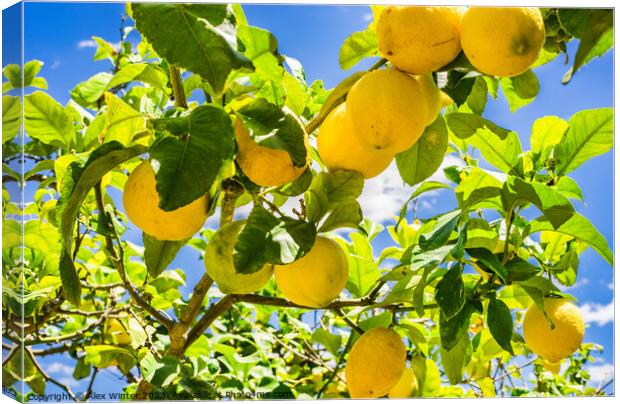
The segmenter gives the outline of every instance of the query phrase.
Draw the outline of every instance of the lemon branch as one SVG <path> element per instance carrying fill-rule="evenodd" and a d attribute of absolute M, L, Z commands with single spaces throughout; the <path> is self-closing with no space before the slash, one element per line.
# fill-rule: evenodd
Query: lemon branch
<path fill-rule="evenodd" d="M 167 315 L 151 306 L 135 289 L 126 275 L 123 259 L 123 249 L 116 228 L 112 225 L 112 229 L 115 233 L 116 239 L 119 245 L 119 251 L 114 247 L 114 243 L 112 237 L 108 235 L 105 236 L 105 247 L 115 268 L 119 274 L 126 289 L 134 301 L 141 307 L 156 319 L 170 331 L 174 325 L 173 320 L 167 317 Z M 101 180 L 94 186 L 97 206 L 98 211 L 108 216 L 108 222 L 110 222 L 109 213 L 105 211 L 101 186 Z"/>

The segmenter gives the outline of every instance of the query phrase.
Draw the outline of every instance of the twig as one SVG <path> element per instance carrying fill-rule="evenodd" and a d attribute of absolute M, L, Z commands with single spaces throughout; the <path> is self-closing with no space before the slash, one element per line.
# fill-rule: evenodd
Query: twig
<path fill-rule="evenodd" d="M 95 379 L 99 371 L 99 369 L 95 367 L 92 374 L 89 384 L 85 393 L 84 396 L 81 401 L 87 402 L 93 392 L 93 387 Z"/>
<path fill-rule="evenodd" d="M 29 355 L 33 364 L 46 381 L 54 384 L 64 390 L 73 401 L 78 401 L 75 395 L 67 385 L 61 383 L 50 376 L 49 376 L 36 360 L 36 359 L 29 348 L 25 348 L 26 353 Z"/>
<path fill-rule="evenodd" d="M 122 287 L 125 285 L 121 282 L 113 283 L 102 285 L 93 285 L 88 283 L 84 281 L 82 281 L 80 286 L 93 290 L 108 290 L 113 289 L 118 287 Z"/>
<path fill-rule="evenodd" d="M 123 260 L 123 252 L 119 237 L 115 227 L 113 228 L 119 245 L 120 254 L 115 248 L 111 237 L 106 235 L 105 240 L 106 249 L 108 252 L 113 263 L 119 274 L 124 285 L 134 301 L 156 319 L 170 331 L 174 325 L 174 321 L 167 316 L 167 315 L 153 307 L 136 291 L 126 275 Z M 95 192 L 97 207 L 100 212 L 105 212 L 105 211 L 101 189 L 101 180 L 95 185 Z"/>
<path fill-rule="evenodd" d="M 364 330 L 362 329 L 356 324 L 347 316 L 345 314 L 340 308 L 333 309 L 347 324 L 350 328 L 356 332 L 361 335 L 364 333 Z"/>

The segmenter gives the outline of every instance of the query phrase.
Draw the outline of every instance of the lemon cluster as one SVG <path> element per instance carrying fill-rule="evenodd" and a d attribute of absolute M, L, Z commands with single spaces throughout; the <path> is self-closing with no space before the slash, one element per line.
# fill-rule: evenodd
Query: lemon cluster
<path fill-rule="evenodd" d="M 465 54 L 474 67 L 483 73 L 500 77 L 512 77 L 523 73 L 535 62 L 545 40 L 545 31 L 543 19 L 539 8 L 519 7 L 422 7 L 393 6 L 384 8 L 377 23 L 377 39 L 380 53 L 397 68 L 410 74 L 421 75 L 433 72 L 453 61 L 462 49 Z"/>
<path fill-rule="evenodd" d="M 365 178 L 371 178 L 383 172 L 389 165 L 395 155 L 408 149 L 416 143 L 423 133 L 425 127 L 434 121 L 441 108 L 441 94 L 430 75 L 413 76 L 396 69 L 370 71 L 359 79 L 352 87 L 347 95 L 346 100 L 329 114 L 320 127 L 317 141 L 318 151 L 322 161 L 329 170 L 347 170 L 360 172 Z"/>

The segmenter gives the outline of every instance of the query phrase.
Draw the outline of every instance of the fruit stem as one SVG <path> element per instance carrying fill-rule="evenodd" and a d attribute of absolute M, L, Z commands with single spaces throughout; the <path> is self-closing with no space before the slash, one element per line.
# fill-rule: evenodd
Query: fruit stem
<path fill-rule="evenodd" d="M 333 310 L 337 315 L 341 317 L 349 327 L 360 335 L 364 334 L 364 330 L 362 329 L 349 318 L 340 308 L 337 308 Z"/>
<path fill-rule="evenodd" d="M 181 76 L 180 71 L 175 65 L 169 64 L 170 81 L 173 95 L 176 107 L 186 109 L 188 108 L 187 100 L 185 94 L 182 80 Z"/>
<path fill-rule="evenodd" d="M 243 188 L 238 182 L 234 180 L 229 178 L 222 182 L 222 186 L 223 198 L 221 203 L 220 224 L 219 223 L 220 228 L 229 223 L 233 220 L 235 205 L 236 200 L 243 194 Z"/>

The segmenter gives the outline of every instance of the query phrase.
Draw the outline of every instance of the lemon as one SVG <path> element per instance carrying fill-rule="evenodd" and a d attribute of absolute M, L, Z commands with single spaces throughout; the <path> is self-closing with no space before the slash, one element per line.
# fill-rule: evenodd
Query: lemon
<path fill-rule="evenodd" d="M 133 170 L 125 184 L 123 195 L 123 203 L 125 211 L 129 219 L 144 232 L 160 240 L 183 240 L 190 237 L 200 230 L 206 220 L 209 207 L 209 197 L 205 195 L 184 206 L 172 211 L 165 211 L 159 208 L 160 199 L 156 189 L 156 182 L 155 175 L 149 161 L 144 161 Z"/>
<path fill-rule="evenodd" d="M 235 136 L 238 147 L 236 160 L 244 174 L 252 181 L 256 184 L 262 186 L 280 186 L 291 182 L 296 179 L 305 171 L 306 167 L 296 167 L 287 151 L 259 145 L 251 137 L 248 131 L 239 119 L 236 119 L 234 124 Z M 308 150 L 307 137 L 304 133 L 306 144 Z"/>
<path fill-rule="evenodd" d="M 517 8 L 503 7 L 471 7 L 465 13 L 462 19 L 461 32 L 461 43 L 465 54 L 471 63 L 480 71 L 486 74 L 502 77 L 510 77 L 519 75 L 525 72 L 536 60 L 545 40 L 545 30 L 542 16 L 538 8 L 521 7 Z"/>
<path fill-rule="evenodd" d="M 559 374 L 561 369 L 561 361 L 557 362 L 550 362 L 544 359 L 543 359 L 542 363 L 543 367 L 546 371 L 548 371 L 555 375 Z"/>
<path fill-rule="evenodd" d="M 343 170 L 356 171 L 362 174 L 364 178 L 372 178 L 384 171 L 389 165 L 393 158 L 391 153 L 381 150 L 377 150 L 361 144 L 354 134 L 353 125 L 349 116 L 346 111 L 346 102 L 340 105 L 329 114 L 320 127 L 317 139 L 318 151 L 322 161 L 329 170 Z"/>
<path fill-rule="evenodd" d="M 427 101 L 428 114 L 428 118 L 426 122 L 427 126 L 434 122 L 442 107 L 442 93 L 437 87 L 431 75 L 429 74 L 424 74 L 426 75 L 412 76 L 417 80 L 421 87 Z"/>
<path fill-rule="evenodd" d="M 578 308 L 568 300 L 563 298 L 544 298 L 544 304 L 545 310 L 549 318 L 554 325 L 553 330 L 549 325 L 542 310 L 535 303 L 527 310 L 523 322 L 523 336 L 528 347 L 538 355 L 550 362 L 555 363 L 569 356 L 578 349 L 583 339 L 585 326 L 583 318 Z"/>
<path fill-rule="evenodd" d="M 407 367 L 403 372 L 402 376 L 394 387 L 390 391 L 388 394 L 388 398 L 406 398 L 414 396 L 418 388 L 417 379 L 412 369 Z"/>
<path fill-rule="evenodd" d="M 275 279 L 278 287 L 287 299 L 297 304 L 308 307 L 318 308 L 326 306 L 339 296 L 346 283 L 348 275 L 348 263 L 346 255 L 336 241 L 322 236 L 318 236 L 313 247 L 305 256 L 290 264 L 275 267 Z"/>
<path fill-rule="evenodd" d="M 129 345 L 131 342 L 131 338 L 129 334 L 119 319 L 115 318 L 109 318 L 107 325 L 107 329 L 105 333 L 107 338 L 109 338 L 109 341 L 116 345 Z"/>
<path fill-rule="evenodd" d="M 461 52 L 460 31 L 461 17 L 465 7 L 424 7 L 402 6 L 391 6 L 385 8 L 380 15 L 376 28 L 378 48 L 382 56 L 389 60 L 398 69 L 414 74 L 425 74 L 435 71 L 451 62 Z"/>
<path fill-rule="evenodd" d="M 259 271 L 249 274 L 244 274 L 236 272 L 233 262 L 233 250 L 239 235 L 246 221 L 236 221 L 222 226 L 208 243 L 205 252 L 205 258 L 204 260 L 207 272 L 215 282 L 222 293 L 229 294 L 242 294 L 255 292 L 263 287 L 269 280 L 273 272 L 273 265 L 269 264 L 262 267 Z"/>
<path fill-rule="evenodd" d="M 364 332 L 351 348 L 345 368 L 345 377 L 351 398 L 376 398 L 384 396 L 398 383 L 405 369 L 406 348 L 398 334 L 393 330 L 381 327 L 377 327 Z"/>
<path fill-rule="evenodd" d="M 372 148 L 394 154 L 404 151 L 411 147 L 420 137 L 429 120 L 429 106 L 425 89 L 416 78 L 394 69 L 376 70 L 366 74 L 353 85 L 346 98 L 348 113 L 353 121 L 354 133 L 361 143 Z"/>
<path fill-rule="evenodd" d="M 440 93 L 440 99 L 441 107 L 447 107 L 453 104 L 455 102 L 454 101 L 449 95 L 442 91 Z"/>

